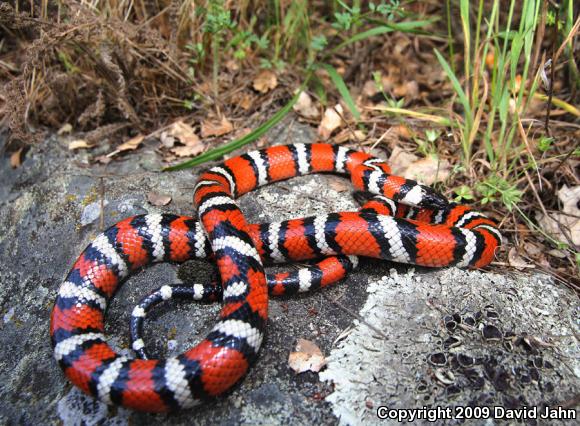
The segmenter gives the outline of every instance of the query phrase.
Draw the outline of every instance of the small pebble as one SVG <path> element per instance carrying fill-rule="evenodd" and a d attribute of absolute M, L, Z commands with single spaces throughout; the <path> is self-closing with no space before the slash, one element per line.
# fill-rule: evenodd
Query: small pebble
<path fill-rule="evenodd" d="M 15 312 L 15 308 L 13 307 L 11 307 L 5 315 L 4 313 L 3 320 L 5 324 L 11 322 L 14 316 Z"/>

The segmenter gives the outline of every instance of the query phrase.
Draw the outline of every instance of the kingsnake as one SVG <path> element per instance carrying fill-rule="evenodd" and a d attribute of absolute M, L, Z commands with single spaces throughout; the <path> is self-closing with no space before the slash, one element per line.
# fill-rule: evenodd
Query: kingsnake
<path fill-rule="evenodd" d="M 61 286 L 51 316 L 50 335 L 56 359 L 70 381 L 85 392 L 109 404 L 117 404 L 143 411 L 162 412 L 192 407 L 198 400 L 224 393 L 242 378 L 256 358 L 262 342 L 267 318 L 268 286 L 272 294 L 285 294 L 317 288 L 339 280 L 353 267 L 353 254 L 427 266 L 483 267 L 490 262 L 502 238 L 493 221 L 465 206 L 449 203 L 432 189 L 391 174 L 387 163 L 368 154 L 333 145 L 320 143 L 276 146 L 232 158 L 201 174 L 194 191 L 194 200 L 198 208 L 199 222 L 191 217 L 162 214 L 153 214 L 130 217 L 114 225 L 96 237 L 81 254 Z M 196 257 L 215 259 L 223 288 L 212 293 L 209 286 L 194 286 L 188 295 L 195 299 L 221 298 L 223 303 L 218 322 L 206 338 L 193 348 L 178 356 L 159 360 L 138 359 L 118 354 L 110 347 L 104 334 L 105 310 L 122 281 L 139 268 L 160 261 L 182 262 Z M 365 204 L 360 212 L 342 212 L 269 224 L 249 225 L 234 199 L 260 186 L 300 175 L 330 171 L 349 176 L 355 188 L 378 195 Z M 336 255 L 308 268 L 266 277 L 263 263 L 303 260 Z M 157 300 L 179 295 L 180 291 L 165 285 L 134 311 L 133 319 L 145 316 L 145 308 Z M 142 342 L 137 341 L 134 346 L 143 355 Z"/>

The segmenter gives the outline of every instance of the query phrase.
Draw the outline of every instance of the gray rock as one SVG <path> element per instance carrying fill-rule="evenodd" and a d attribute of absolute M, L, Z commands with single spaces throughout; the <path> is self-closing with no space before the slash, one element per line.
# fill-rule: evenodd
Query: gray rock
<path fill-rule="evenodd" d="M 544 275 L 512 276 L 449 269 L 436 271 L 365 259 L 358 270 L 337 286 L 316 293 L 270 301 L 268 332 L 259 359 L 242 382 L 226 395 L 190 411 L 169 415 L 152 415 L 108 407 L 82 394 L 66 380 L 53 358 L 48 335 L 49 316 L 59 285 L 78 255 L 103 226 L 108 226 L 130 215 L 156 211 L 192 215 L 192 190 L 199 170 L 170 173 L 154 173 L 160 163 L 150 145 L 106 166 L 84 167 L 53 138 L 42 144 L 31 148 L 22 166 L 13 170 L 6 158 L 0 159 L 0 311 L 4 319 L 0 325 L 0 422 L 11 424 L 90 424 L 109 425 L 134 424 L 294 424 L 377 423 L 377 407 L 407 408 L 431 406 L 500 405 L 504 407 L 564 404 L 578 393 L 580 370 L 578 359 L 578 306 L 576 296 Z M 315 174 L 259 189 L 239 201 L 251 222 L 262 222 L 357 208 L 350 192 L 341 190 L 339 177 Z M 132 307 L 145 294 L 158 286 L 180 280 L 204 282 L 211 278 L 214 266 L 202 261 L 192 261 L 179 266 L 160 264 L 138 273 L 123 285 L 108 312 L 106 329 L 116 347 L 128 353 L 128 320 Z M 151 314 L 145 337 L 151 352 L 158 356 L 180 353 L 200 340 L 214 323 L 219 306 L 176 303 L 162 306 Z M 325 372 L 293 374 L 286 361 L 298 337 L 314 341 L 329 358 Z M 309 127 L 286 123 L 269 132 L 270 143 L 310 142 L 314 137 Z M 165 207 L 150 206 L 145 199 L 149 191 L 171 195 L 173 201 Z M 493 326 L 501 333 L 501 339 L 485 339 L 482 329 Z M 81 219 L 90 205 L 99 206 L 89 220 Z M 107 199 L 102 213 L 100 199 Z"/>

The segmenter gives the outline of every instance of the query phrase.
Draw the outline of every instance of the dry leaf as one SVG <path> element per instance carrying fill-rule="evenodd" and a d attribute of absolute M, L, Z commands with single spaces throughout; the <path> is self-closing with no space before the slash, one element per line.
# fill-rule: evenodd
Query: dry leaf
<path fill-rule="evenodd" d="M 354 130 L 354 132 L 350 129 L 342 129 L 342 131 L 334 137 L 334 141 L 339 144 L 343 143 L 347 141 L 360 142 L 364 141 L 366 139 L 366 135 L 363 131 L 359 130 Z"/>
<path fill-rule="evenodd" d="M 399 137 L 399 138 L 410 139 L 412 135 L 411 132 L 407 126 L 403 124 L 400 124 L 400 125 L 392 127 L 394 134 L 395 135 Z"/>
<path fill-rule="evenodd" d="M 547 252 L 547 253 L 554 257 L 561 259 L 565 259 L 567 256 L 565 251 L 564 250 L 552 249 Z"/>
<path fill-rule="evenodd" d="M 149 202 L 149 203 L 155 206 L 164 206 L 170 203 L 172 199 L 171 196 L 154 192 L 150 192 L 147 194 L 147 198 Z"/>
<path fill-rule="evenodd" d="M 395 78 L 393 78 L 390 74 L 392 73 L 387 73 L 387 75 L 383 75 L 381 79 L 381 84 L 384 92 L 388 93 L 392 91 L 395 84 Z M 398 72 L 398 67 L 394 66 L 393 65 L 393 69 L 397 72 Z"/>
<path fill-rule="evenodd" d="M 231 59 L 227 61 L 226 61 L 225 65 L 228 70 L 232 72 L 238 71 L 240 67 L 238 61 Z"/>
<path fill-rule="evenodd" d="M 203 152 L 204 148 L 202 144 L 200 143 L 199 145 L 195 146 L 178 146 L 171 149 L 170 151 L 179 157 L 190 157 L 195 156 Z"/>
<path fill-rule="evenodd" d="M 404 150 L 397 146 L 395 146 L 388 160 L 388 164 L 391 166 L 393 175 L 402 176 L 409 166 L 411 164 L 416 161 L 418 161 L 419 157 L 415 155 Z"/>
<path fill-rule="evenodd" d="M 529 263 L 525 261 L 521 255 L 517 251 L 516 247 L 513 247 L 509 250 L 508 255 L 508 259 L 509 265 L 519 270 L 527 268 L 534 268 L 534 265 Z"/>
<path fill-rule="evenodd" d="M 107 155 L 101 155 L 96 157 L 95 156 L 94 160 L 101 164 L 105 164 L 105 165 L 111 162 L 113 160 Z"/>
<path fill-rule="evenodd" d="M 326 363 L 326 359 L 316 344 L 308 340 L 299 338 L 296 347 L 295 352 L 291 352 L 288 359 L 288 364 L 296 373 L 300 373 L 308 371 L 319 372 Z"/>
<path fill-rule="evenodd" d="M 331 136 L 332 132 L 341 126 L 343 122 L 340 115 L 344 114 L 343 113 L 343 109 L 341 105 L 337 104 L 336 106 L 327 108 L 325 112 L 321 122 L 318 128 L 318 133 L 320 137 L 324 140 L 328 139 Z"/>
<path fill-rule="evenodd" d="M 221 136 L 225 134 L 229 133 L 233 130 L 233 126 L 231 122 L 224 116 L 219 123 L 212 122 L 208 121 L 204 121 L 201 125 L 201 136 L 204 138 L 212 136 Z"/>
<path fill-rule="evenodd" d="M 523 245 L 524 248 L 527 253 L 531 256 L 539 256 L 543 254 L 543 250 L 545 250 L 540 245 L 532 243 L 527 241 Z"/>
<path fill-rule="evenodd" d="M 22 158 L 23 148 L 19 148 L 19 149 L 12 153 L 10 157 L 10 163 L 12 168 L 16 168 L 20 166 L 22 163 Z"/>
<path fill-rule="evenodd" d="M 69 141 L 68 148 L 70 150 L 85 149 L 93 147 L 93 145 L 89 144 L 86 140 L 78 139 L 70 142 Z"/>
<path fill-rule="evenodd" d="M 338 178 L 330 180 L 329 186 L 334 190 L 339 193 L 347 191 L 351 188 L 351 186 L 348 182 L 343 179 L 339 179 Z"/>
<path fill-rule="evenodd" d="M 275 73 L 271 70 L 265 69 L 260 72 L 253 82 L 253 88 L 257 91 L 261 93 L 266 93 L 270 90 L 274 89 L 277 85 L 277 78 Z"/>
<path fill-rule="evenodd" d="M 238 103 L 239 106 L 246 111 L 247 111 L 254 105 L 253 98 L 250 94 L 246 93 L 244 93 Z"/>
<path fill-rule="evenodd" d="M 419 87 L 417 81 L 408 81 L 400 85 L 397 85 L 393 91 L 394 94 L 397 98 L 404 97 L 408 100 L 414 99 L 418 97 L 419 91 Z"/>
<path fill-rule="evenodd" d="M 61 135 L 71 133 L 71 132 L 73 129 L 71 124 L 69 123 L 65 123 L 57 132 L 57 133 L 60 137 Z"/>
<path fill-rule="evenodd" d="M 293 107 L 294 111 L 300 115 L 306 118 L 315 119 L 319 117 L 319 113 L 318 109 L 313 104 L 311 98 L 305 91 L 301 92 L 297 101 Z"/>
<path fill-rule="evenodd" d="M 109 157 L 111 157 L 119 153 L 124 151 L 135 150 L 142 143 L 144 139 L 144 135 L 140 134 L 138 134 L 138 135 L 130 139 L 122 144 L 114 151 L 106 155 Z"/>
<path fill-rule="evenodd" d="M 181 143 L 187 146 L 194 146 L 201 144 L 200 138 L 195 134 L 194 130 L 190 125 L 183 122 L 179 120 L 171 124 L 167 131 L 167 135 L 177 138 Z"/>
<path fill-rule="evenodd" d="M 444 160 L 440 161 L 435 155 L 430 155 L 426 157 L 413 162 L 403 171 L 402 176 L 408 179 L 416 180 L 425 184 L 430 185 L 436 182 L 440 182 L 444 181 L 449 177 L 450 171 L 450 165 L 448 161 Z"/>
<path fill-rule="evenodd" d="M 370 98 L 376 95 L 379 91 L 379 90 L 375 81 L 373 80 L 367 80 L 364 85 L 362 90 L 362 94 L 368 98 Z"/>
<path fill-rule="evenodd" d="M 551 213 L 547 217 L 538 212 L 538 221 L 544 230 L 553 235 L 563 242 L 567 242 L 569 238 L 575 245 L 580 245 L 580 209 L 577 207 L 580 202 L 580 186 L 570 187 L 563 185 L 561 189 L 557 192 L 558 197 L 562 204 L 562 212 Z"/>

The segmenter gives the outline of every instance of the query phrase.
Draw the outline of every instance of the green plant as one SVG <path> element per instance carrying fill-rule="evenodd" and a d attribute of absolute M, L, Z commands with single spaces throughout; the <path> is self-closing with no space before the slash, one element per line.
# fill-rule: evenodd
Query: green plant
<path fill-rule="evenodd" d="M 442 135 L 440 130 L 432 129 L 427 129 L 425 132 L 425 137 L 423 138 L 415 137 L 414 139 L 418 146 L 418 151 L 424 155 L 429 155 L 436 154 L 437 150 L 436 142 L 438 138 Z"/>
<path fill-rule="evenodd" d="M 72 74 L 77 73 L 80 71 L 78 67 L 75 66 L 70 57 L 65 51 L 58 51 L 57 56 L 67 72 Z"/>
<path fill-rule="evenodd" d="M 400 0 L 390 0 L 388 4 L 384 0 L 379 4 L 375 5 L 373 2 L 369 2 L 369 10 L 372 12 L 376 12 L 382 15 L 389 20 L 393 19 L 401 14 L 400 9 Z"/>
<path fill-rule="evenodd" d="M 545 152 L 549 150 L 552 145 L 554 138 L 545 136 L 543 136 L 539 139 L 538 144 L 538 150 L 541 152 Z"/>
<path fill-rule="evenodd" d="M 483 197 L 480 204 L 486 204 L 495 201 L 501 201 L 510 212 L 520 201 L 523 193 L 516 186 L 505 179 L 497 175 L 491 175 L 486 178 L 476 185 L 476 189 Z"/>
<path fill-rule="evenodd" d="M 338 51 L 356 42 L 393 31 L 414 32 L 437 19 L 418 20 L 403 22 L 378 21 L 370 18 L 377 14 L 388 19 L 401 15 L 398 1 L 383 2 L 364 13 L 360 13 L 360 2 L 355 0 L 352 8 L 341 1 L 339 3 L 351 17 L 337 18 L 344 26 L 349 19 L 349 29 L 357 28 L 363 24 L 379 25 L 368 30 L 362 31 L 345 38 L 331 49 L 326 49 L 329 42 L 324 34 L 311 35 L 308 11 L 308 2 L 304 0 L 291 2 L 282 19 L 282 5 L 279 0 L 274 0 L 274 33 L 271 37 L 274 44 L 274 54 L 272 59 L 262 58 L 259 65 L 267 69 L 283 62 L 281 58 L 283 47 L 286 47 L 287 58 L 291 61 L 295 47 L 309 46 L 304 71 L 306 77 L 300 89 L 289 102 L 268 120 L 248 134 L 241 138 L 211 150 L 193 159 L 163 170 L 178 170 L 191 167 L 216 159 L 257 139 L 282 119 L 291 109 L 297 100 L 300 92 L 311 82 L 323 103 L 327 97 L 324 88 L 313 72 L 317 69 L 324 69 L 328 74 L 335 87 L 356 120 L 360 120 L 360 113 L 342 77 L 334 67 L 326 62 Z M 399 110 L 404 103 L 404 99 L 392 103 L 394 109 L 401 113 L 447 125 L 449 124 L 447 119 L 411 111 Z M 213 35 L 232 26 L 228 15 L 224 14 L 214 18 Z M 250 34 L 240 40 L 255 40 Z M 216 55 L 214 55 L 214 74 L 216 67 Z M 215 4 L 222 0 L 213 0 Z"/>
<path fill-rule="evenodd" d="M 391 108 L 399 109 L 404 106 L 405 102 L 404 98 L 397 100 L 389 96 L 385 93 L 383 84 L 382 83 L 382 74 L 379 70 L 372 73 L 375 86 L 381 93 L 387 104 Z"/>
<path fill-rule="evenodd" d="M 456 101 L 462 110 L 462 115 L 455 120 L 462 147 L 462 160 L 466 170 L 471 170 L 473 152 L 482 145 L 493 175 L 479 186 L 487 202 L 497 198 L 503 201 L 510 210 L 520 193 L 510 184 L 518 158 L 524 151 L 529 151 L 526 132 L 522 125 L 522 120 L 538 87 L 538 77 L 531 71 L 532 50 L 538 25 L 541 6 L 541 0 L 525 0 L 521 2 L 521 13 L 514 19 L 516 0 L 510 0 L 507 6 L 498 0 L 493 0 L 488 15 L 484 16 L 484 0 L 479 0 L 476 5 L 466 0 L 459 0 L 460 16 L 463 39 L 463 82 L 454 69 L 439 52 L 435 51 L 436 56 L 448 77 L 456 95 Z M 507 19 L 500 21 L 500 6 L 502 12 L 507 10 Z M 481 126 L 484 113 L 487 117 L 485 127 Z"/>
<path fill-rule="evenodd" d="M 190 55 L 188 62 L 189 65 L 187 69 L 187 73 L 190 81 L 194 81 L 196 74 L 196 68 L 204 61 L 205 57 L 205 50 L 202 43 L 189 43 L 185 45 L 185 49 L 187 50 Z"/>
<path fill-rule="evenodd" d="M 465 185 L 461 185 L 461 186 L 455 189 L 454 191 L 456 195 L 456 196 L 453 201 L 460 202 L 464 200 L 473 200 L 474 198 L 473 192 L 471 188 Z"/>
<path fill-rule="evenodd" d="M 218 93 L 219 55 L 219 51 L 224 35 L 225 31 L 233 26 L 230 11 L 225 8 L 223 0 L 210 0 L 205 15 L 204 33 L 205 32 L 211 35 L 212 69 L 212 77 L 213 89 L 215 101 L 218 99 Z"/>

